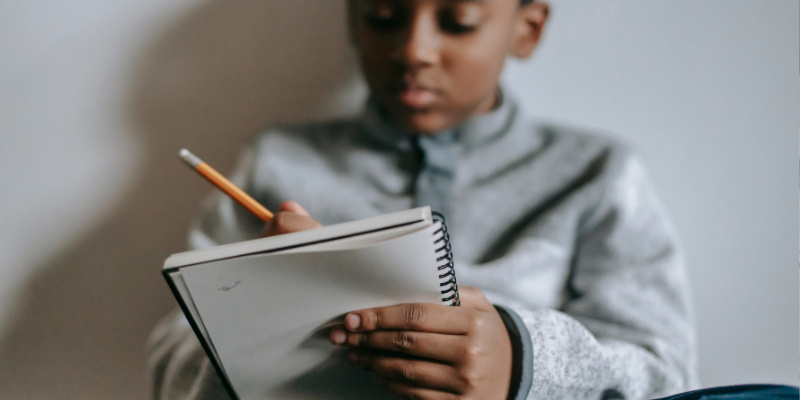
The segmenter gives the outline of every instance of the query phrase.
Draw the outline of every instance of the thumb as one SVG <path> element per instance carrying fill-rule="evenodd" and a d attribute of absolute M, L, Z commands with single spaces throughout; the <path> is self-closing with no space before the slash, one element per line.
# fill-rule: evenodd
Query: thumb
<path fill-rule="evenodd" d="M 294 201 L 284 201 L 280 206 L 278 212 L 291 212 L 299 214 L 306 216 L 310 216 L 310 214 L 298 203 Z"/>

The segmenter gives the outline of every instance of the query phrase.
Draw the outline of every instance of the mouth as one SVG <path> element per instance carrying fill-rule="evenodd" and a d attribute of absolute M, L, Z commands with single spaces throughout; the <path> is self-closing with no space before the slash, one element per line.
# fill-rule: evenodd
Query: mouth
<path fill-rule="evenodd" d="M 436 102 L 440 94 L 438 90 L 430 86 L 419 83 L 416 79 L 407 76 L 401 86 L 400 84 L 396 91 L 399 101 L 404 105 L 413 109 L 421 109 L 428 108 Z"/>

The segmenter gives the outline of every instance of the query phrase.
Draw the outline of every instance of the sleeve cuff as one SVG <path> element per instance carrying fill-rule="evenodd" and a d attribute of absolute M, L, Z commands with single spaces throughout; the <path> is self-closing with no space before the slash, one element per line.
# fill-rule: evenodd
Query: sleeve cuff
<path fill-rule="evenodd" d="M 521 400 L 526 399 L 533 383 L 533 346 L 530 334 L 526 326 L 518 314 L 511 309 L 506 307 L 495 305 L 497 310 L 507 329 L 511 341 L 513 362 L 512 373 L 508 397 L 509 400 Z"/>

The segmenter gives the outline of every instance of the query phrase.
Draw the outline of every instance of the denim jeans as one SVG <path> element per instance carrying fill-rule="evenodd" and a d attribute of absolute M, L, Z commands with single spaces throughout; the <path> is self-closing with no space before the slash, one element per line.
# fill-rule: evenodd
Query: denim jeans
<path fill-rule="evenodd" d="M 768 400 L 777 400 L 790 399 L 797 400 L 800 396 L 800 392 L 797 387 L 777 385 L 770 385 L 759 384 L 755 385 L 742 385 L 718 387 L 703 389 L 684 393 L 662 398 L 656 400 Z"/>

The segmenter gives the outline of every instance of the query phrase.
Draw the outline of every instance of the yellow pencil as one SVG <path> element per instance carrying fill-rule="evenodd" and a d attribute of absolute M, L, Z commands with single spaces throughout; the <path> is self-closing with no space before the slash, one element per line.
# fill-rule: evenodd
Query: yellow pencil
<path fill-rule="evenodd" d="M 232 183 L 222 175 L 186 149 L 182 149 L 179 154 L 181 159 L 189 166 L 215 186 L 221 190 L 235 201 L 264 222 L 268 221 L 273 217 L 273 213 L 268 210 L 246 193 Z"/>

